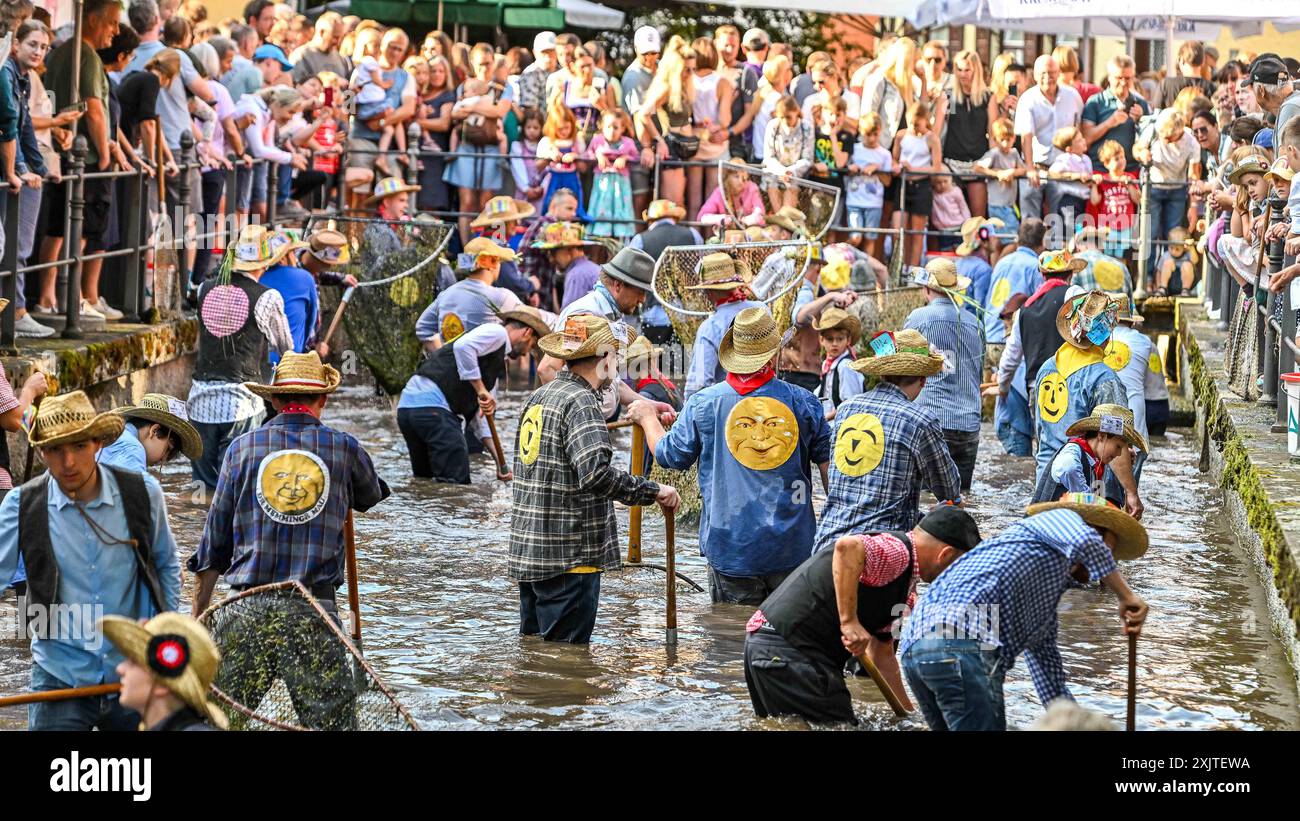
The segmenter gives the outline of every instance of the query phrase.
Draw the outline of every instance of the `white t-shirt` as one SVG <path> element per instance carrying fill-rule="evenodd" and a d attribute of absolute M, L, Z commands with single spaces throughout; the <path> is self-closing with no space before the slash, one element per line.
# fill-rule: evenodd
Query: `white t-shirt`
<path fill-rule="evenodd" d="M 850 120 L 859 120 L 861 101 L 858 94 L 846 89 L 841 92 L 840 97 L 845 100 L 847 108 L 845 116 Z M 815 127 L 819 124 L 812 122 L 812 109 L 814 105 L 824 104 L 825 94 L 819 92 L 811 95 L 803 101 L 802 111 L 803 119 Z"/>
<path fill-rule="evenodd" d="M 845 176 L 846 206 L 856 208 L 881 208 L 883 204 L 884 186 L 876 175 L 860 175 Z M 878 165 L 880 171 L 890 172 L 892 158 L 890 153 L 882 147 L 871 149 L 859 142 L 853 148 L 851 164 L 863 168 L 869 165 Z"/>
<path fill-rule="evenodd" d="M 1020 96 L 1015 114 L 1014 129 L 1016 136 L 1033 135 L 1032 164 L 1048 165 L 1062 152 L 1053 146 L 1052 140 L 1058 129 L 1079 125 L 1084 104 L 1078 92 L 1071 87 L 1059 85 L 1054 103 L 1048 100 L 1037 86 L 1030 88 Z"/>
<path fill-rule="evenodd" d="M 1158 135 L 1154 136 L 1150 143 L 1151 157 L 1150 178 L 1152 182 L 1187 183 L 1191 163 L 1198 161 L 1200 154 L 1199 145 L 1189 130 L 1185 129 L 1177 142 L 1171 143 Z"/>

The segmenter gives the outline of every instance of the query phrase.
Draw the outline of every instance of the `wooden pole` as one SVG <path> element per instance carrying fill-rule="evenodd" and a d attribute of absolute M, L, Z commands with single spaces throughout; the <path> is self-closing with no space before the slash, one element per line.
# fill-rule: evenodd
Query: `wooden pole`
<path fill-rule="evenodd" d="M 28 439 L 27 451 L 25 459 L 24 482 L 29 481 L 32 477 L 34 462 L 35 447 L 30 444 L 30 435 Z M 43 397 L 35 397 L 32 407 L 36 410 L 38 410 Z M 35 416 L 33 416 L 33 426 L 35 423 Z"/>
<path fill-rule="evenodd" d="M 677 641 L 676 573 L 675 568 L 675 510 L 668 510 L 664 509 L 665 525 L 666 556 L 665 561 L 667 581 L 667 596 L 666 639 L 669 645 L 676 645 Z"/>
<path fill-rule="evenodd" d="M 486 414 L 485 416 L 489 429 L 493 444 L 495 457 L 497 464 L 498 477 L 504 477 L 509 473 L 501 440 L 496 427 L 493 414 Z"/>
<path fill-rule="evenodd" d="M 325 335 L 320 342 L 327 345 L 335 332 L 342 318 L 345 309 L 349 303 L 353 295 L 356 286 L 347 287 L 341 297 L 339 304 L 327 330 Z"/>
<path fill-rule="evenodd" d="M 910 713 L 892 687 L 866 653 L 856 656 L 856 658 L 876 684 L 882 694 L 893 710 L 896 716 L 905 716 Z"/>
<path fill-rule="evenodd" d="M 359 606 L 359 597 L 353 511 L 349 509 L 345 523 L 345 545 L 346 553 L 345 557 L 348 582 L 349 607 L 352 615 L 352 639 L 358 650 L 361 651 L 361 620 Z"/>
<path fill-rule="evenodd" d="M 110 683 L 73 688 L 60 689 L 37 692 L 24 693 L 16 695 L 0 697 L 0 707 L 15 706 L 113 694 L 121 691 L 121 682 Z"/>
<path fill-rule="evenodd" d="M 1136 728 L 1136 683 L 1137 671 L 1136 660 L 1138 635 L 1134 634 L 1128 634 L 1128 682 L 1126 731 L 1133 732 Z"/>
<path fill-rule="evenodd" d="M 642 523 L 642 509 L 639 505 L 630 508 L 629 521 L 629 538 L 627 564 L 640 564 L 642 560 L 641 549 Z M 631 475 L 640 476 L 644 474 L 644 448 L 645 439 L 643 429 L 635 424 L 632 428 L 632 439 L 630 459 L 631 465 Z"/>

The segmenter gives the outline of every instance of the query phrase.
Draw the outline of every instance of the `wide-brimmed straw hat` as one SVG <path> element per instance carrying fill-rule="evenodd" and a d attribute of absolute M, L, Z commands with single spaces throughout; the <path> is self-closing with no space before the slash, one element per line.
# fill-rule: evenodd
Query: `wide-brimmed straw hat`
<path fill-rule="evenodd" d="M 727 330 L 719 346 L 718 361 L 727 372 L 742 375 L 756 372 L 771 361 L 782 345 L 782 336 L 773 317 L 766 308 L 752 307 L 740 311 L 736 316 L 731 327 Z"/>
<path fill-rule="evenodd" d="M 365 202 L 365 206 L 372 206 L 382 200 L 404 193 L 417 192 L 422 188 L 418 185 L 408 185 L 401 179 L 397 177 L 387 177 L 374 186 L 372 195 Z"/>
<path fill-rule="evenodd" d="M 1066 300 L 1058 311 L 1056 319 L 1056 327 L 1063 340 L 1074 347 L 1088 351 L 1095 344 L 1086 337 L 1088 331 L 1097 320 L 1104 320 L 1113 329 L 1118 317 L 1118 304 L 1112 296 L 1101 290 L 1074 294 L 1067 293 Z"/>
<path fill-rule="evenodd" d="M 464 254 L 471 257 L 470 268 L 477 267 L 476 263 L 478 256 L 486 256 L 496 258 L 503 261 L 514 261 L 517 257 L 516 253 L 507 246 L 502 245 L 489 237 L 479 236 L 469 241 L 464 247 Z"/>
<path fill-rule="evenodd" d="M 203 451 L 202 440 L 197 430 L 188 420 L 187 409 L 184 401 L 166 394 L 151 393 L 143 396 L 137 404 L 115 408 L 112 412 L 126 419 L 142 419 L 159 424 L 177 435 L 181 441 L 181 451 L 188 459 L 195 461 L 201 458 Z"/>
<path fill-rule="evenodd" d="M 81 390 L 62 395 L 45 397 L 38 408 L 28 436 L 29 445 L 36 447 L 48 447 L 90 440 L 111 441 L 121 435 L 126 422 L 122 417 L 110 412 L 97 413 L 87 395 Z"/>
<path fill-rule="evenodd" d="M 532 329 L 538 340 L 552 333 L 549 324 L 540 312 L 534 307 L 522 305 L 513 309 L 499 312 L 497 316 L 502 322 L 511 321 L 519 322 Z"/>
<path fill-rule="evenodd" d="M 165 612 L 155 616 L 143 625 L 132 619 L 112 615 L 101 618 L 98 625 L 103 634 L 127 659 L 148 670 L 168 689 L 218 729 L 228 728 L 228 718 L 216 704 L 208 699 L 209 690 L 217 674 L 221 658 L 219 651 L 206 629 L 191 616 L 176 612 Z"/>
<path fill-rule="evenodd" d="M 520 221 L 532 216 L 536 213 L 534 206 L 527 202 L 520 201 L 511 196 L 502 195 L 491 198 L 486 204 L 479 215 L 472 221 L 471 226 L 475 228 L 479 228 L 497 224 Z"/>
<path fill-rule="evenodd" d="M 652 222 L 666 218 L 681 220 L 686 218 L 687 212 L 683 207 L 671 200 L 663 199 L 658 199 L 651 202 L 643 213 L 643 217 L 646 222 Z"/>
<path fill-rule="evenodd" d="M 598 355 L 610 350 L 616 351 L 628 347 L 636 333 L 624 323 L 612 323 L 606 318 L 589 314 L 579 314 L 566 319 L 564 327 L 561 331 L 546 335 L 539 340 L 538 346 L 546 354 L 564 361 L 572 361 Z"/>
<path fill-rule="evenodd" d="M 549 223 L 542 228 L 541 237 L 532 243 L 532 248 L 540 250 L 551 250 L 572 247 L 591 247 L 599 244 L 585 238 L 583 226 L 575 222 L 562 222 Z"/>
<path fill-rule="evenodd" d="M 940 257 L 929 260 L 924 268 L 914 269 L 913 279 L 916 284 L 936 290 L 958 292 L 964 292 L 971 286 L 972 280 L 968 277 L 959 275 L 955 263 L 950 259 Z"/>
<path fill-rule="evenodd" d="M 662 353 L 664 349 L 658 347 L 654 347 L 645 336 L 637 336 L 627 349 L 626 358 L 629 363 L 652 357 L 658 358 Z"/>
<path fill-rule="evenodd" d="M 274 395 L 315 395 L 328 394 L 337 390 L 341 380 L 340 372 L 333 367 L 322 363 L 315 350 L 303 354 L 291 352 L 284 354 L 276 367 L 270 384 L 244 383 L 244 387 L 260 397 L 269 398 Z"/>
<path fill-rule="evenodd" d="M 883 331 L 877 334 L 868 347 L 872 355 L 855 359 L 849 366 L 862 374 L 876 376 L 932 376 L 942 372 L 945 360 L 941 354 L 933 352 L 927 339 L 919 332 L 913 329 L 907 329 L 896 332 Z"/>
<path fill-rule="evenodd" d="M 1229 182 L 1235 185 L 1241 182 L 1242 177 L 1250 173 L 1265 175 L 1269 173 L 1270 169 L 1267 158 L 1259 154 L 1249 154 L 1230 167 L 1226 175 Z"/>
<path fill-rule="evenodd" d="M 765 221 L 767 225 L 775 225 L 797 234 L 808 234 L 809 230 L 806 223 L 806 215 L 800 210 L 792 206 L 784 206 L 772 214 L 766 216 Z"/>
<path fill-rule="evenodd" d="M 346 236 L 341 232 L 330 229 L 322 229 L 312 233 L 308 240 L 310 253 L 319 260 L 329 265 L 344 265 L 350 260 L 350 250 Z"/>
<path fill-rule="evenodd" d="M 1102 497 L 1088 493 L 1066 493 L 1059 500 L 1029 505 L 1025 513 L 1029 516 L 1055 509 L 1073 510 L 1089 525 L 1107 530 L 1114 534 L 1116 543 L 1111 550 L 1117 560 L 1129 560 L 1139 558 L 1147 552 L 1149 545 L 1149 537 L 1143 525 L 1126 512 L 1111 505 Z"/>
<path fill-rule="evenodd" d="M 1121 292 L 1109 292 L 1108 290 L 1107 294 L 1118 303 L 1117 320 L 1130 322 L 1137 324 L 1144 322 L 1144 316 L 1137 312 L 1135 303 L 1131 295 Z"/>
<path fill-rule="evenodd" d="M 1126 406 L 1107 403 L 1095 406 L 1091 414 L 1078 420 L 1068 427 L 1066 434 L 1069 438 L 1090 432 L 1102 432 L 1113 435 L 1122 436 L 1129 445 L 1136 447 L 1143 452 L 1149 452 L 1146 440 L 1134 426 L 1134 412 Z"/>
<path fill-rule="evenodd" d="M 749 284 L 753 281 L 753 274 L 747 263 L 735 259 L 727 252 L 715 252 L 702 257 L 698 269 L 700 280 L 698 284 L 687 286 L 688 290 L 709 290 L 730 291 Z"/>
<path fill-rule="evenodd" d="M 276 248 L 272 246 L 271 239 L 272 233 L 265 226 L 249 224 L 242 228 L 235 244 L 232 269 L 236 271 L 258 271 L 269 267 L 275 257 Z"/>
<path fill-rule="evenodd" d="M 830 306 L 825 309 L 815 324 L 815 328 L 820 332 L 841 329 L 848 331 L 851 340 L 850 344 L 856 344 L 861 335 L 861 321 L 856 315 L 836 306 Z"/>
<path fill-rule="evenodd" d="M 1088 263 L 1086 259 L 1075 257 L 1066 249 L 1045 251 L 1039 255 L 1038 260 L 1039 271 L 1046 274 L 1074 273 L 1082 270 L 1087 267 Z"/>
<path fill-rule="evenodd" d="M 267 239 L 272 255 L 267 267 L 275 266 L 288 254 L 293 251 L 308 248 L 308 243 L 302 241 L 283 231 L 273 231 L 268 234 Z"/>
<path fill-rule="evenodd" d="M 1005 227 L 1005 223 L 997 218 L 987 218 L 980 216 L 974 216 L 964 222 L 959 230 L 963 240 L 956 250 L 956 254 L 963 256 L 968 256 L 979 248 L 983 241 L 981 235 L 981 229 L 986 227 L 1001 228 Z"/>

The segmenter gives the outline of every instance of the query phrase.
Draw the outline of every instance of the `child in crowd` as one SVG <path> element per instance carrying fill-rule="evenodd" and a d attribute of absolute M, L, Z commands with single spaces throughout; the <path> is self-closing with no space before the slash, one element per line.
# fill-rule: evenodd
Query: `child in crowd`
<path fill-rule="evenodd" d="M 1189 239 L 1187 230 L 1181 226 L 1170 231 L 1168 238 L 1169 243 L 1162 251 L 1155 269 L 1157 287 L 1155 291 L 1156 295 L 1189 293 L 1197 282 L 1198 264 L 1199 260 L 1194 241 Z"/>
<path fill-rule="evenodd" d="M 551 105 L 542 131 L 543 135 L 536 152 L 538 170 L 549 169 L 549 176 L 542 207 L 544 211 L 548 208 L 550 200 L 556 191 L 563 188 L 573 191 L 578 199 L 577 214 L 582 221 L 590 223 L 591 219 L 582 205 L 583 193 L 578 167 L 578 160 L 585 154 L 586 148 L 579 135 L 576 118 L 570 109 L 563 105 Z"/>
<path fill-rule="evenodd" d="M 837 408 L 846 400 L 863 392 L 865 388 L 863 375 L 849 366 L 854 359 L 853 349 L 861 336 L 861 323 L 857 316 L 843 309 L 832 306 L 824 310 L 815 323 L 825 355 L 820 386 L 816 394 L 821 401 L 828 420 L 833 419 Z"/>
<path fill-rule="evenodd" d="M 951 176 L 945 174 L 933 177 L 933 205 L 931 217 L 931 225 L 935 230 L 955 232 L 950 236 L 937 237 L 934 242 L 935 250 L 942 251 L 954 250 L 961 241 L 959 231 L 961 227 L 971 216 L 969 208 L 961 189 L 954 184 Z"/>
<path fill-rule="evenodd" d="M 394 80 L 386 79 L 375 56 L 367 54 L 354 69 L 349 86 L 355 93 L 356 117 L 365 123 L 368 128 L 381 134 L 375 166 L 384 176 L 391 176 L 391 171 L 388 167 L 384 155 L 394 143 L 399 151 L 404 152 L 406 148 L 404 132 L 387 121 L 393 115 L 393 109 L 386 104 L 388 90 L 392 88 Z"/>
<path fill-rule="evenodd" d="M 1269 158 L 1256 146 L 1245 146 L 1232 153 L 1232 169 L 1227 176 L 1228 182 L 1235 186 L 1236 194 L 1229 232 L 1219 239 L 1218 253 L 1230 275 L 1249 293 L 1257 283 L 1256 272 L 1260 251 L 1260 238 L 1256 235 L 1255 218 L 1263 213 L 1271 188 L 1267 176 Z"/>
<path fill-rule="evenodd" d="M 1106 140 L 1099 151 L 1099 158 L 1107 171 L 1107 175 L 1093 175 L 1087 213 L 1096 227 L 1109 229 L 1104 241 L 1103 253 L 1122 259 L 1130 246 L 1137 204 L 1140 200 L 1140 190 L 1136 173 L 1126 171 L 1127 159 L 1123 146 L 1115 140 Z"/>
<path fill-rule="evenodd" d="M 1134 412 L 1126 406 L 1115 404 L 1100 404 L 1095 407 L 1090 415 L 1075 422 L 1067 431 L 1068 440 L 1057 452 L 1050 462 L 1033 498 L 1033 503 L 1053 501 L 1065 493 L 1087 493 L 1104 494 L 1105 467 L 1121 456 L 1131 447 L 1147 453 L 1147 444 L 1141 433 L 1134 428 Z"/>
<path fill-rule="evenodd" d="M 933 202 L 933 188 L 929 172 L 943 171 L 940 140 L 931 127 L 931 110 L 927 101 L 921 100 L 910 105 L 906 112 L 907 128 L 898 131 L 893 148 L 893 163 L 900 172 L 922 172 L 926 175 L 905 179 L 904 196 L 904 209 L 907 214 L 909 232 L 905 244 L 905 264 L 920 266 L 925 231 L 931 215 Z"/>
<path fill-rule="evenodd" d="M 847 102 L 841 97 L 833 102 L 825 100 L 823 95 L 814 96 L 810 111 L 810 118 L 814 128 L 814 161 L 808 175 L 809 179 L 834 188 L 841 188 L 841 170 L 848 165 L 848 152 L 854 140 L 851 135 L 848 142 L 842 144 L 840 139 L 847 111 Z"/>
<path fill-rule="evenodd" d="M 814 151 L 814 134 L 812 126 L 803 119 L 801 107 L 795 97 L 786 94 L 777 104 L 775 114 L 769 123 L 765 137 L 763 168 L 766 175 L 766 187 L 772 213 L 785 206 L 797 207 L 799 194 L 797 185 L 792 184 L 794 180 L 806 177 L 813 163 Z"/>
<path fill-rule="evenodd" d="M 525 112 L 518 139 L 510 147 L 512 175 L 516 185 L 516 197 L 526 200 L 540 212 L 543 199 L 550 173 L 540 168 L 537 162 L 537 151 L 542 134 L 544 119 L 539 109 L 531 108 Z"/>
<path fill-rule="evenodd" d="M 876 228 L 880 226 L 885 186 L 889 183 L 892 158 L 889 152 L 880 146 L 881 120 L 876 112 L 869 112 L 859 120 L 860 141 L 854 145 L 845 181 L 845 196 L 848 225 L 852 228 Z M 861 248 L 873 257 L 879 257 L 882 244 L 880 235 L 875 233 L 865 234 L 853 233 L 848 240 L 856 247 Z"/>
<path fill-rule="evenodd" d="M 1093 177 L 1091 161 L 1087 154 L 1088 144 L 1080 129 L 1073 127 L 1058 129 L 1053 138 L 1053 145 L 1062 152 L 1049 167 L 1049 175 L 1056 180 L 1060 197 L 1058 211 L 1064 221 L 1064 229 L 1069 237 L 1075 233 L 1077 219 L 1084 214 L 1090 196 Z"/>
<path fill-rule="evenodd" d="M 745 169 L 728 166 L 724 172 L 722 185 L 716 187 L 702 206 L 696 217 L 697 221 L 716 228 L 745 228 L 764 225 L 765 211 L 762 196 L 758 186 Z"/>
<path fill-rule="evenodd" d="M 594 221 L 588 232 L 592 236 L 605 236 L 628 240 L 636 233 L 633 221 L 630 169 L 641 157 L 633 140 L 626 135 L 628 128 L 627 115 L 620 110 L 608 110 L 601 116 L 600 132 L 593 137 L 588 154 L 595 159 L 597 171 L 588 210 Z"/>
<path fill-rule="evenodd" d="M 975 172 L 994 179 L 988 184 L 988 217 L 1002 220 L 1005 225 L 1005 230 L 1011 233 L 1018 231 L 1019 223 L 1017 211 L 1018 195 L 1018 180 L 1028 174 L 1028 167 L 1016 145 L 1016 139 L 1013 122 L 1005 117 L 995 120 L 990 128 L 996 147 L 991 149 L 975 163 Z"/>

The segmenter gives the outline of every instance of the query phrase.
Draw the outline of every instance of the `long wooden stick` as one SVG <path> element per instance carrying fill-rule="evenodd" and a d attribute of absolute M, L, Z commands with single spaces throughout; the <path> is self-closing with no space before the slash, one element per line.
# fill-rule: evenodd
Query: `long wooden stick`
<path fill-rule="evenodd" d="M 359 606 L 359 597 L 353 512 L 349 509 L 345 523 L 345 556 L 348 587 L 349 606 L 352 616 L 352 639 L 358 650 L 361 650 L 361 620 Z"/>
<path fill-rule="evenodd" d="M 866 653 L 857 655 L 857 659 L 875 683 L 897 716 L 902 717 L 910 713 L 892 687 Z"/>
<path fill-rule="evenodd" d="M 121 682 L 114 682 L 105 684 L 18 694 L 0 697 L 0 707 L 15 706 L 113 694 L 121 691 Z"/>
<path fill-rule="evenodd" d="M 629 513 L 629 537 L 627 562 L 633 564 L 641 564 L 642 510 L 641 506 L 632 506 Z M 644 430 L 639 426 L 634 425 L 632 429 L 632 438 L 630 459 L 631 465 L 631 475 L 640 476 L 645 473 L 644 457 L 645 443 Z"/>
<path fill-rule="evenodd" d="M 497 465 L 498 477 L 504 477 L 509 473 L 501 440 L 496 427 L 493 414 L 484 414 L 488 425 L 493 444 L 494 452 Z"/>
<path fill-rule="evenodd" d="M 1127 710 L 1126 731 L 1133 732 L 1136 728 L 1136 687 L 1137 667 L 1136 663 L 1137 651 L 1137 634 L 1128 634 L 1128 677 Z"/>
<path fill-rule="evenodd" d="M 327 344 L 335 332 L 342 318 L 345 309 L 349 303 L 355 291 L 355 286 L 346 288 L 342 295 L 338 306 L 334 315 L 321 342 L 323 344 Z"/>
<path fill-rule="evenodd" d="M 675 510 L 664 510 L 666 553 L 665 561 L 667 580 L 667 595 L 666 640 L 669 645 L 675 645 L 677 641 L 676 575 L 675 566 Z"/>
<path fill-rule="evenodd" d="M 30 437 L 28 441 L 27 451 L 25 459 L 24 482 L 29 481 L 32 477 L 34 462 L 35 447 L 30 444 Z M 38 410 L 43 397 L 35 397 L 32 407 Z M 33 415 L 33 426 L 35 423 L 35 419 Z"/>

